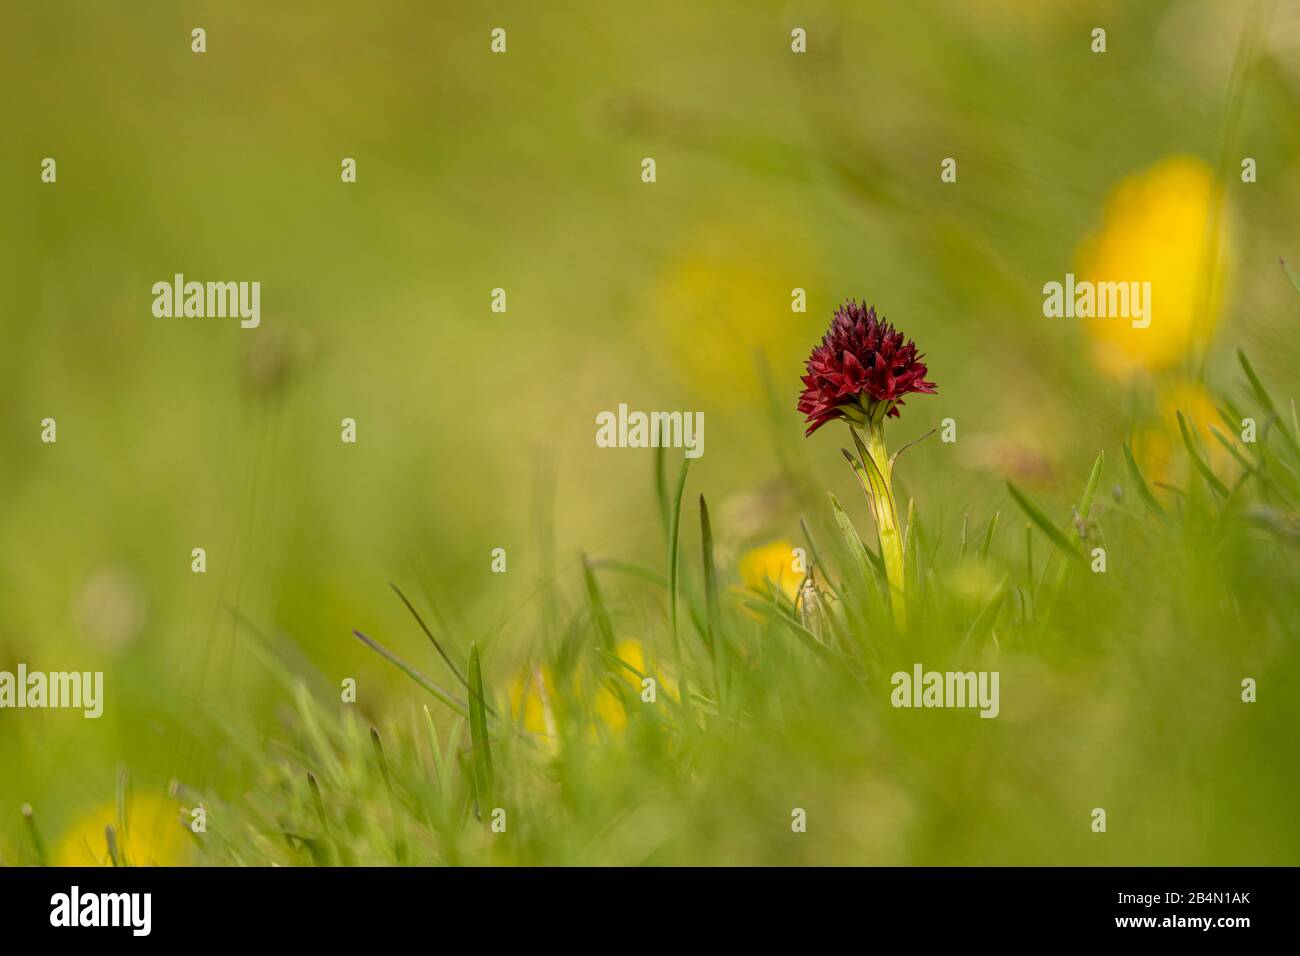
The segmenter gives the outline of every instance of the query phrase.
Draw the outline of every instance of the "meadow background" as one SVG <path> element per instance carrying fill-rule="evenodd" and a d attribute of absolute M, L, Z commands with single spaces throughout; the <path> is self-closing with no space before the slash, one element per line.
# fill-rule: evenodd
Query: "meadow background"
<path fill-rule="evenodd" d="M 387 862 L 367 832 L 407 819 L 405 862 L 712 863 L 1297 863 L 1297 557 L 1293 539 L 1207 523 L 1200 532 L 1156 539 L 1144 532 L 1121 448 L 1132 441 L 1170 511 L 1195 483 L 1172 412 L 1187 390 L 1249 406 L 1239 347 L 1284 411 L 1298 387 L 1300 296 L 1277 259 L 1300 261 L 1300 7 L 1295 2 L 681 3 L 104 3 L 51 0 L 7 9 L 0 68 L 6 99 L 0 166 L 0 669 L 104 670 L 106 714 L 0 711 L 0 862 L 35 861 L 28 803 L 47 851 L 101 830 L 126 774 L 160 821 L 156 862 L 311 861 L 291 839 L 268 850 L 266 835 L 310 800 L 301 772 L 338 780 L 325 804 L 357 831 L 353 862 Z M 940 392 L 911 399 L 890 432 L 895 446 L 955 417 L 958 442 L 925 441 L 901 459 L 900 480 L 917 503 L 944 592 L 976 604 L 1001 573 L 1023 574 L 1025 519 L 1005 490 L 1011 479 L 1064 528 L 1100 450 L 1110 565 L 1104 584 L 1075 578 L 1054 621 L 1010 647 L 981 649 L 1002 670 L 1002 717 L 889 711 L 883 677 L 831 676 L 800 657 L 788 633 L 737 606 L 765 546 L 802 542 L 800 519 L 830 539 L 832 490 L 870 542 L 874 531 L 831 427 L 806 441 L 795 405 L 803 360 L 845 298 L 864 298 L 919 342 Z M 358 627 L 450 686 L 455 683 L 387 582 L 401 585 L 464 667 L 473 641 L 502 711 L 520 672 L 567 647 L 595 645 L 580 555 L 664 571 L 665 541 L 651 451 L 596 448 L 594 416 L 618 406 L 704 411 L 707 451 L 690 471 L 680 542 L 694 604 L 701 595 L 696 497 L 708 497 L 728 624 L 758 669 L 737 721 L 642 736 L 633 724 L 499 767 L 521 809 L 513 846 L 482 835 L 460 783 L 449 784 L 455 820 L 422 827 L 423 703 L 446 745 L 458 720 L 350 633 Z M 1200 237 L 1170 225 L 1168 243 L 1134 240 L 1134 267 L 1186 285 L 1214 282 L 1185 344 L 1117 376 L 1083 322 L 1043 318 L 1042 285 L 1074 270 L 1122 183 L 1173 158 L 1213 180 L 1220 260 L 1177 274 Z M 260 280 L 263 323 L 152 318 L 150 286 L 179 272 L 198 280 Z M 662 588 L 630 574 L 601 574 L 612 631 L 678 671 Z M 261 648 L 268 643 L 338 725 L 342 768 L 302 741 L 304 710 Z M 383 727 L 399 788 L 397 805 L 375 796 L 374 769 L 347 765 L 369 725 Z M 186 839 L 173 816 L 201 796 L 221 814 L 221 848 Z M 1129 214 L 1185 222 L 1201 209 L 1175 185 Z M 973 569 L 957 557 L 964 514 L 974 540 L 1001 513 L 989 560 Z M 1260 703 L 1239 703 L 1241 677 L 1260 680 Z M 790 834 L 790 807 L 809 809 L 809 833 Z M 935 615 L 936 634 L 966 626 L 956 611 Z M 1094 806 L 1109 808 L 1108 834 L 1087 829 Z M 336 703 L 342 678 L 358 681 L 356 705 Z M 340 418 L 357 419 L 358 444 L 339 442 Z M 341 158 L 357 158 L 358 183 L 340 183 Z M 207 548 L 208 573 L 190 573 L 191 548 Z M 39 443 L 44 417 L 58 419 L 58 444 Z M 58 159 L 58 184 L 39 181 L 44 156 Z M 940 183 L 941 158 L 958 159 L 958 182 Z M 495 26 L 508 30 L 508 53 L 488 52 Z M 808 30 L 808 54 L 790 52 L 792 28 Z M 508 573 L 489 573 L 494 547 L 507 549 Z M 1239 181 L 1243 156 L 1258 161 L 1258 182 Z M 207 54 L 189 51 L 194 26 L 207 29 Z M 507 289 L 508 313 L 489 311 L 494 287 Z M 791 313 L 792 288 L 807 289 L 808 312 Z M 1108 30 L 1106 54 L 1089 50 L 1096 26 Z M 639 179 L 644 156 L 656 158 L 657 183 Z"/>

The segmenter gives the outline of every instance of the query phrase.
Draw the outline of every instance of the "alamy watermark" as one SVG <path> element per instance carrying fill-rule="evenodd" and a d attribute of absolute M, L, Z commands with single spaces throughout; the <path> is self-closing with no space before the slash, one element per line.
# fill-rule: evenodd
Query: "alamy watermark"
<path fill-rule="evenodd" d="M 1043 315 L 1049 318 L 1111 318 L 1130 319 L 1133 328 L 1146 329 L 1151 323 L 1151 281 L 1123 281 L 1094 282 L 1087 280 L 1076 282 L 1074 273 L 1067 273 L 1064 283 L 1054 281 L 1046 283 L 1043 288 Z"/>
<path fill-rule="evenodd" d="M 53 672 L 29 671 L 25 663 L 19 663 L 16 672 L 0 671 L 0 708 L 35 708 L 82 709 L 84 718 L 98 719 L 103 713 L 103 672 Z"/>
<path fill-rule="evenodd" d="M 256 328 L 260 323 L 260 281 L 201 282 L 186 281 L 183 274 L 177 273 L 171 282 L 161 281 L 152 284 L 154 298 L 152 312 L 155 317 L 164 318 L 186 317 L 209 318 L 239 317 L 241 328 Z"/>
<path fill-rule="evenodd" d="M 54 927 L 129 927 L 135 937 L 148 936 L 151 931 L 151 892 L 82 893 L 78 885 L 73 885 L 68 893 L 56 893 L 51 898 L 50 925 Z"/>
<path fill-rule="evenodd" d="M 912 672 L 900 671 L 894 673 L 890 679 L 894 689 L 891 694 L 891 705 L 896 708 L 980 708 L 980 718 L 996 718 L 1000 711 L 1000 695 L 999 691 L 1000 671 L 975 671 L 957 672 L 924 671 L 922 664 L 916 662 Z"/>
<path fill-rule="evenodd" d="M 598 447 L 605 448 L 617 447 L 624 448 L 670 447 L 683 449 L 686 458 L 700 458 L 704 452 L 704 412 L 653 412 L 629 411 L 627 404 L 619 404 L 617 412 L 601 411 L 594 418 L 598 427 L 595 440 Z"/>

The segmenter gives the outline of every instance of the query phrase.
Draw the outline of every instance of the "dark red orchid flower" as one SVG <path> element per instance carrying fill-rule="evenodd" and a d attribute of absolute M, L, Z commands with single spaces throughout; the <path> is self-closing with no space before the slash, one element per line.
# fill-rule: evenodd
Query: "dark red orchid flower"
<path fill-rule="evenodd" d="M 840 417 L 861 422 L 879 407 L 872 403 L 887 403 L 887 416 L 896 417 L 904 395 L 911 393 L 933 394 L 937 386 L 925 379 L 927 368 L 914 343 L 877 316 L 875 309 L 851 300 L 836 310 L 829 330 L 807 360 L 807 374 L 802 377 L 804 388 L 798 403 L 798 410 L 807 416 L 808 436 L 824 424 Z"/>

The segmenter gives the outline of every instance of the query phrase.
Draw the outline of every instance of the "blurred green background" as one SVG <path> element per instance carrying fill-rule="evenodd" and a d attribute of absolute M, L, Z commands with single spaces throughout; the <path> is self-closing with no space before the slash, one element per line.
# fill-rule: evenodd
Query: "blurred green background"
<path fill-rule="evenodd" d="M 718 509 L 721 563 L 771 539 L 798 539 L 799 523 L 834 491 L 870 527 L 834 439 L 804 441 L 795 403 L 803 361 L 841 300 L 864 297 L 919 342 L 940 392 L 908 401 L 894 444 L 955 417 L 960 441 L 909 451 L 902 479 L 951 544 L 963 515 L 1005 510 L 1008 476 L 1066 512 L 1100 447 L 1112 454 L 1174 375 L 1235 387 L 1234 349 L 1244 347 L 1277 396 L 1297 394 L 1300 300 L 1276 260 L 1300 255 L 1300 9 L 1294 2 L 658 3 L 108 3 L 51 1 L 10 5 L 0 45 L 0 80 L 7 92 L 0 152 L 0 324 L 0 669 L 104 670 L 107 708 L 98 722 L 65 711 L 0 711 L 0 860 L 23 859 L 22 803 L 34 806 L 48 841 L 111 796 L 119 766 L 143 789 L 172 781 L 234 795 L 250 783 L 217 727 L 233 713 L 273 737 L 283 703 L 234 612 L 268 634 L 285 634 L 331 686 L 355 676 L 364 720 L 406 710 L 413 685 L 349 635 L 355 626 L 415 658 L 427 648 L 387 581 L 442 608 L 463 649 L 478 639 L 501 683 L 535 650 L 554 580 L 578 587 L 578 553 L 658 563 L 663 547 L 647 451 L 596 448 L 594 415 L 618 407 L 704 411 L 707 447 L 690 480 Z M 1205 338 L 1178 368 L 1119 381 L 1097 367 L 1081 323 L 1042 317 L 1042 283 L 1063 279 L 1117 184 L 1171 156 L 1198 157 L 1223 186 L 1226 291 Z M 1054 862 L 1056 850 L 1025 833 L 996 849 L 1014 809 L 1054 795 L 1003 795 L 979 768 L 932 785 L 848 765 L 824 781 L 827 804 L 883 806 L 849 845 L 874 849 L 856 861 L 819 842 L 794 859 L 745 842 L 699 851 L 698 862 Z M 1142 838 L 1107 851 L 1111 862 L 1295 862 L 1298 828 L 1183 831 L 1152 811 Z M 1062 671 L 1087 704 L 1041 689 L 1047 726 L 1084 723 L 1096 754 L 1167 748 L 1122 682 L 1089 682 L 1094 660 Z M 243 331 L 234 320 L 152 318 L 150 285 L 180 272 L 195 280 L 260 280 L 262 327 Z M 1183 768 L 1193 784 L 1223 802 L 1258 765 Z M 1057 742 L 1042 725 L 1031 743 L 1044 786 L 1096 768 L 1052 764 Z M 1125 636 L 1164 649 L 1157 669 L 1192 665 L 1174 633 Z M 1297 771 L 1281 766 L 1258 809 L 1281 814 Z M 1273 719 L 1252 758 L 1288 739 L 1291 713 Z M 1121 791 L 1134 800 L 1145 786 L 1137 760 Z M 488 573 L 492 548 L 507 549 L 509 573 Z M 339 442 L 341 418 L 357 419 L 358 444 Z M 942 158 L 958 159 L 958 182 L 940 183 Z M 1258 161 L 1258 182 L 1239 181 L 1242 156 Z M 490 53 L 489 32 L 507 29 L 508 53 Z M 57 444 L 39 443 L 44 417 L 58 420 Z M 342 158 L 357 159 L 358 183 L 340 183 Z M 193 547 L 207 548 L 207 574 L 190 573 Z M 793 28 L 807 29 L 808 54 L 790 52 Z M 192 28 L 207 29 L 207 53 L 190 52 Z M 45 156 L 57 159 L 57 184 L 39 180 Z M 1090 52 L 1092 28 L 1107 29 L 1107 52 Z M 641 158 L 657 160 L 657 183 L 641 182 Z M 1087 863 L 1086 834 L 1061 857 Z M 790 311 L 794 287 L 807 289 L 807 313 Z M 495 287 L 508 293 L 506 314 L 489 310 Z M 963 748 L 967 727 L 933 746 Z M 781 757 L 751 740 L 755 763 Z"/>

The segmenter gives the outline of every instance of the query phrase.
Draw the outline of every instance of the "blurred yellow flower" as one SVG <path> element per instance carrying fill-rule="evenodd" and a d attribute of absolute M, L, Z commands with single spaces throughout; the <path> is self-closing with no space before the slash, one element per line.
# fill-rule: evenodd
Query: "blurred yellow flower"
<path fill-rule="evenodd" d="M 739 574 L 746 587 L 768 594 L 769 582 L 792 601 L 796 598 L 805 575 L 795 569 L 795 545 L 786 540 L 779 540 L 750 550 L 740 557 L 738 564 Z"/>
<path fill-rule="evenodd" d="M 516 679 L 510 689 L 511 715 L 515 722 L 529 733 L 540 735 L 552 752 L 558 748 L 559 721 L 563 718 L 564 711 L 551 670 L 546 667 L 536 667 L 526 677 Z M 612 671 L 616 677 L 625 681 L 638 696 L 642 691 L 640 674 L 655 677 L 659 690 L 671 696 L 675 696 L 675 685 L 671 679 L 648 668 L 643 645 L 634 639 L 619 639 L 615 645 L 615 655 L 633 670 L 615 664 Z M 628 720 L 623 698 L 603 679 L 589 700 L 597 725 L 618 733 L 626 728 Z M 574 683 L 574 691 L 581 698 L 586 696 L 581 678 Z"/>
<path fill-rule="evenodd" d="M 670 263 L 649 297 L 657 352 L 661 343 L 674 372 L 712 402 L 740 405 L 752 402 L 761 391 L 755 358 L 762 355 L 772 367 L 783 368 L 807 356 L 808 316 L 792 312 L 794 288 L 816 288 L 820 270 L 810 252 L 808 238 L 798 223 L 773 213 L 746 208 L 706 221 L 682 239 L 682 253 Z"/>
<path fill-rule="evenodd" d="M 597 720 L 606 727 L 617 732 L 623 730 L 627 726 L 628 719 L 622 698 L 606 682 L 602 682 L 593 704 Z M 615 653 L 620 659 L 641 674 L 649 675 L 646 665 L 644 650 L 640 642 L 628 638 L 616 642 Z M 616 676 L 630 685 L 635 693 L 639 694 L 641 690 L 641 678 L 626 668 L 616 665 L 615 670 Z"/>
<path fill-rule="evenodd" d="M 63 835 L 55 846 L 51 858 L 54 866 L 113 866 L 109 850 L 106 829 L 113 826 L 120 860 L 131 866 L 176 866 L 185 863 L 193 845 L 183 826 L 180 806 L 173 798 L 149 793 L 133 793 L 127 799 L 125 810 L 125 833 L 121 829 L 116 801 L 107 802 L 81 817 Z"/>
<path fill-rule="evenodd" d="M 1149 327 L 1136 327 L 1121 317 L 1083 319 L 1085 329 L 1094 342 L 1097 361 L 1101 369 L 1121 377 L 1137 371 L 1157 371 L 1178 365 L 1207 343 L 1216 324 L 1223 291 L 1227 255 L 1222 188 L 1215 182 L 1212 171 L 1201 159 L 1176 155 L 1122 181 L 1106 199 L 1101 230 L 1082 241 L 1078 251 L 1079 280 L 1091 282 L 1151 282 Z"/>
<path fill-rule="evenodd" d="M 1134 434 L 1131 446 L 1135 460 L 1148 483 L 1178 484 L 1188 479 L 1190 468 L 1177 420 L 1177 413 L 1181 411 L 1204 459 L 1221 478 L 1231 472 L 1235 461 L 1210 431 L 1211 424 L 1223 431 L 1225 427 L 1218 414 L 1213 398 L 1203 386 L 1193 381 L 1178 380 L 1163 388 L 1158 403 L 1158 420 Z"/>
<path fill-rule="evenodd" d="M 525 675 L 515 679 L 509 690 L 512 720 L 529 733 L 544 736 L 553 741 L 557 732 L 554 704 L 556 698 L 554 681 L 550 669 L 545 667 L 535 667 Z"/>

